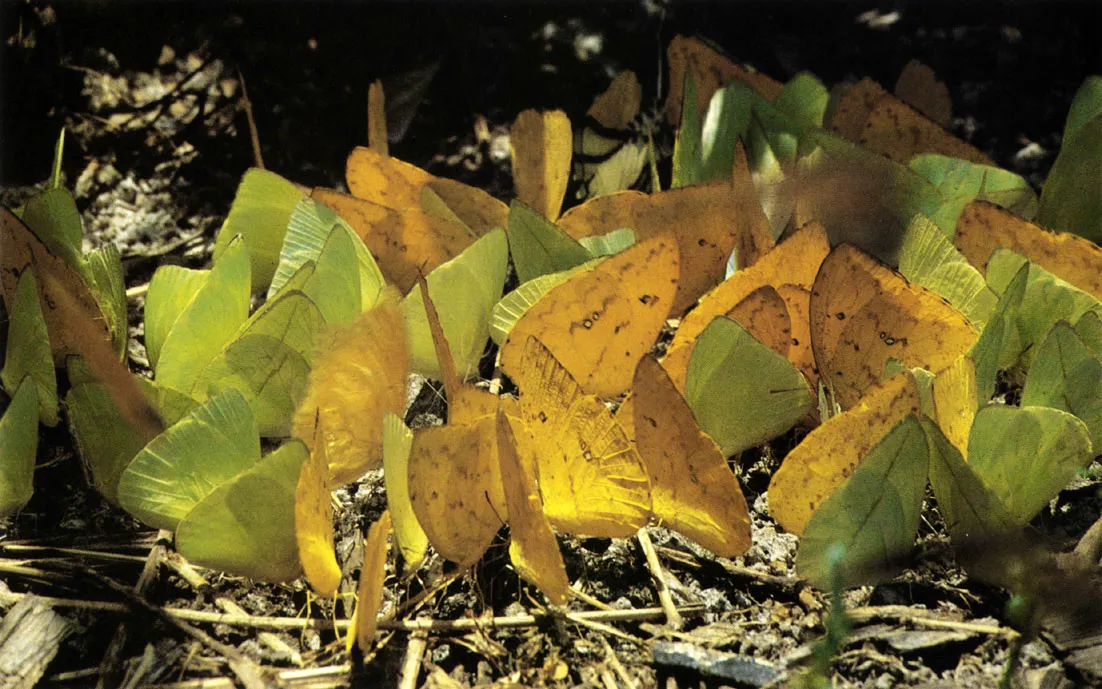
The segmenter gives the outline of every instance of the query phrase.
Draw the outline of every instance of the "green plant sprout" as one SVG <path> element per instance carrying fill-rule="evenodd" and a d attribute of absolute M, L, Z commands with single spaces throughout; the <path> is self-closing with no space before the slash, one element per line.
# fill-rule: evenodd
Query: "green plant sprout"
<path fill-rule="evenodd" d="M 854 625 L 854 620 L 847 612 L 842 596 L 845 585 L 843 575 L 843 568 L 847 560 L 847 549 L 842 543 L 833 543 L 827 548 L 826 556 L 829 572 L 830 609 L 824 624 L 825 630 L 824 635 L 812 646 L 809 667 L 796 678 L 796 686 L 802 689 L 829 689 L 832 685 L 830 678 L 833 659 L 843 650 L 846 640 Z"/>

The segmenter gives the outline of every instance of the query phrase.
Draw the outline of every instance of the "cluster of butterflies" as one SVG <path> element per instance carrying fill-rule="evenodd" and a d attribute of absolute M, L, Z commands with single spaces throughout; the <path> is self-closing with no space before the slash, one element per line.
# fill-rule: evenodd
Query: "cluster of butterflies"
<path fill-rule="evenodd" d="M 328 491 L 382 464 L 390 509 L 369 533 L 361 584 L 362 610 L 378 609 L 389 530 L 409 572 L 420 566 L 429 545 L 449 560 L 472 564 L 507 523 L 516 570 L 558 604 L 570 591 L 555 533 L 623 538 L 654 522 L 678 531 L 720 556 L 738 556 L 752 543 L 748 507 L 726 457 L 770 441 L 801 423 L 814 429 L 788 454 L 769 487 L 769 511 L 785 529 L 803 536 L 800 570 L 821 583 L 829 544 L 847 541 L 859 558 L 913 542 L 928 477 L 953 528 L 967 533 L 1025 524 L 1093 455 L 1102 435 L 1102 404 L 1079 375 L 1102 376 L 1102 251 L 1088 239 L 1044 230 L 1006 208 L 1037 210 L 1030 189 L 898 98 L 867 81 L 850 88 L 833 110 L 834 130 L 873 151 L 859 153 L 823 130 L 827 91 L 803 75 L 786 86 L 733 64 L 695 40 L 679 38 L 670 46 L 670 122 L 680 123 L 673 189 L 648 194 L 628 190 L 639 156 L 614 156 L 584 172 L 606 192 L 562 213 L 575 150 L 595 134 L 574 135 L 563 112 L 521 112 L 511 133 L 517 200 L 509 207 L 480 190 L 437 176 L 388 156 L 381 93 L 373 86 L 371 145 L 351 152 L 346 169 L 349 192 L 304 189 L 262 169 L 247 172 L 216 243 L 212 269 L 159 268 L 146 299 L 145 340 L 154 381 L 139 380 L 98 353 L 75 323 L 126 321 L 83 288 L 85 278 L 44 246 L 31 218 L 4 213 L 3 277 L 5 303 L 25 332 L 9 337 L 4 382 L 19 413 L 45 418 L 51 404 L 33 388 L 24 394 L 12 353 L 48 331 L 47 362 L 69 365 L 68 415 L 99 490 L 150 525 L 175 530 L 178 550 L 197 563 L 273 581 L 305 574 L 318 594 L 331 597 L 340 585 Z M 884 229 L 884 209 L 853 213 L 870 179 L 904 179 L 891 193 L 922 181 L 927 196 L 874 199 L 904 220 L 889 250 L 898 272 L 850 242 Z M 403 424 L 410 371 L 443 381 L 448 403 L 446 424 L 410 430 Z M 639 109 L 638 81 L 619 77 L 588 113 L 605 129 L 626 131 Z M 518 396 L 501 396 L 471 382 L 491 338 Z M 1030 369 L 1022 407 L 988 406 L 998 371 L 1019 365 Z M 701 132 L 698 114 L 748 90 L 746 116 Z M 661 361 L 651 353 L 671 319 L 680 321 Z M 260 437 L 293 438 L 262 457 Z M 806 134 L 818 151 L 798 156 L 795 133 Z M 376 616 L 364 613 L 359 638 L 368 645 Z M 519 286 L 503 296 L 511 258 Z M 263 289 L 268 299 L 250 315 L 250 295 Z M 901 119 L 920 123 L 904 132 L 882 126 Z M 922 107 L 942 118 L 937 98 Z"/>

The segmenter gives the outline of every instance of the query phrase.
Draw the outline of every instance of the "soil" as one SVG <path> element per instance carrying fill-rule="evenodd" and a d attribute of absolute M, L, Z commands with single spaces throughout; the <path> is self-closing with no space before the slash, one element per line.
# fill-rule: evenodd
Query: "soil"
<path fill-rule="evenodd" d="M 507 200 L 512 193 L 506 138 L 509 124 L 522 108 L 562 108 L 577 122 L 617 71 L 636 71 L 651 111 L 664 101 L 664 48 L 676 33 L 705 36 L 734 56 L 783 81 L 806 69 L 828 84 L 870 76 L 889 87 L 908 60 L 921 59 L 947 83 L 954 103 L 953 129 L 1003 166 L 1040 185 L 1057 152 L 1068 105 L 1083 79 L 1102 64 L 1102 15 L 1094 3 L 887 3 L 876 11 L 861 3 L 683 3 L 652 0 L 614 3 L 272 3 L 4 2 L 0 166 L 3 202 L 14 206 L 47 177 L 58 130 L 68 131 L 62 171 L 82 210 L 88 245 L 117 244 L 123 256 L 128 288 L 144 285 L 159 264 L 204 267 L 241 175 L 256 161 L 242 104 L 246 88 L 265 166 L 300 184 L 342 188 L 345 156 L 366 142 L 367 85 L 381 77 L 391 93 L 409 89 L 420 103 L 392 154 L 442 176 L 454 177 Z M 454 629 L 417 633 L 390 625 L 371 658 L 347 657 L 330 629 L 302 626 L 264 632 L 241 624 L 187 623 L 209 636 L 199 641 L 128 595 L 147 560 L 156 535 L 90 489 L 71 440 L 63 428 L 43 431 L 34 499 L 19 516 L 0 522 L 1 591 L 124 603 L 112 610 L 57 606 L 69 628 L 41 686 L 113 686 L 230 686 L 234 652 L 261 664 L 288 686 L 392 685 L 410 656 L 421 670 L 406 686 L 451 687 L 493 683 L 547 686 L 762 686 L 807 663 L 824 629 L 828 598 L 793 577 L 796 538 L 780 532 L 768 515 L 764 492 L 770 475 L 798 438 L 788 435 L 733 462 L 753 509 L 754 546 L 743 557 L 726 561 L 659 527 L 650 530 L 674 603 L 690 607 L 680 631 L 661 614 L 617 622 L 615 612 L 659 606 L 657 590 L 638 540 L 563 539 L 568 574 L 596 603 L 571 602 L 571 612 L 607 607 L 607 621 L 580 621 L 554 609 L 528 625 L 492 627 L 484 616 L 510 617 L 541 609 L 540 596 L 519 581 L 500 542 L 470 573 L 447 585 L 450 567 L 436 560 L 409 582 L 389 575 L 383 605 L 397 620 L 456 621 Z M 925 525 L 920 546 L 929 556 L 889 582 L 843 594 L 857 626 L 840 644 L 831 667 L 833 686 L 997 686 L 1014 637 L 1003 611 L 1009 594 L 970 578 L 942 551 L 936 523 Z M 145 597 L 156 606 L 215 612 L 233 602 L 250 615 L 294 620 L 346 616 L 345 606 L 312 602 L 302 581 L 273 587 L 209 572 L 197 582 L 171 553 L 159 560 Z M 1048 633 L 1024 646 L 1016 679 L 1024 687 L 1088 686 L 1102 681 L 1099 657 L 1059 642 L 1050 622 Z M 1036 535 L 1065 550 L 1078 541 L 1102 511 L 1098 480 L 1084 479 L 1062 494 L 1033 524 Z M 380 477 L 373 474 L 339 493 L 338 549 L 350 591 L 361 560 L 357 535 L 386 508 Z M 134 297 L 132 364 L 141 369 L 141 297 Z M 412 414 L 430 413 L 435 393 L 425 385 Z M 437 72 L 419 98 L 409 84 L 435 67 Z M 16 563 L 52 572 L 51 578 L 22 575 Z M 107 650 L 120 625 L 129 631 L 119 650 Z M 1057 598 L 1091 597 L 1089 589 L 1056 593 Z"/>

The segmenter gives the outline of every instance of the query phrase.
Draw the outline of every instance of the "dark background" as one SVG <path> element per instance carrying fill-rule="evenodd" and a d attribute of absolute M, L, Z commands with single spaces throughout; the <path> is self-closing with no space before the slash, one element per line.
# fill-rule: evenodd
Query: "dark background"
<path fill-rule="evenodd" d="M 930 65 L 949 86 L 954 101 L 955 129 L 1006 167 L 1016 168 L 1013 154 L 1030 142 L 1040 143 L 1051 163 L 1070 99 L 1085 76 L 1102 70 L 1102 2 L 941 3 L 767 2 L 420 2 L 398 3 L 304 2 L 28 2 L 4 0 L 0 185 L 9 186 L 39 182 L 46 176 L 57 129 L 87 107 L 81 90 L 87 68 L 113 74 L 153 70 L 164 44 L 182 55 L 192 51 L 223 60 L 226 74 L 243 73 L 253 103 L 267 167 L 306 184 L 338 183 L 347 151 L 365 140 L 368 83 L 439 59 L 440 68 L 405 139 L 391 150 L 395 155 L 424 165 L 470 131 L 475 117 L 483 114 L 491 124 L 505 124 L 526 107 L 563 108 L 577 118 L 620 68 L 635 69 L 644 87 L 644 104 L 656 103 L 665 47 L 676 33 L 705 36 L 734 56 L 783 81 L 802 70 L 812 71 L 828 84 L 869 75 L 890 88 L 906 62 L 915 57 Z M 207 165 L 234 181 L 253 160 L 242 116 L 234 140 L 215 132 L 196 141 Z M 66 173 L 76 176 L 89 158 L 111 147 L 119 168 L 152 166 L 161 152 L 102 137 L 79 141 L 66 152 Z M 578 59 L 573 43 L 578 35 L 601 36 L 601 52 L 587 60 Z M 877 30 L 856 19 L 867 10 L 899 13 L 897 21 Z M 195 184 L 219 183 L 222 174 L 205 179 L 198 173 Z M 33 46 L 12 38 L 33 33 Z M 44 7 L 54 21 L 43 22 Z"/>

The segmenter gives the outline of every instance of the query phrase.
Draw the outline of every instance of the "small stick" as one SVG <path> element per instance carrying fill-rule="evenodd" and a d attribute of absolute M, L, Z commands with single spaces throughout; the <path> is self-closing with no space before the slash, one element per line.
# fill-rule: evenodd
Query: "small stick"
<path fill-rule="evenodd" d="M 163 563 L 193 589 L 198 593 L 202 594 L 210 590 L 211 586 L 204 576 L 200 573 L 185 559 L 176 552 L 170 552 L 165 555 Z"/>
<path fill-rule="evenodd" d="M 579 617 L 575 614 L 567 613 L 565 616 L 567 620 L 601 633 L 608 635 L 612 635 L 641 647 L 647 646 L 643 640 L 621 631 L 610 625 L 603 622 Z"/>
<path fill-rule="evenodd" d="M 423 632 L 415 632 L 410 636 L 402 668 L 399 675 L 398 689 L 416 689 L 422 663 L 427 646 L 427 634 Z"/>
<path fill-rule="evenodd" d="M 311 689 L 335 689 L 347 687 L 350 664 L 346 664 L 303 669 L 290 669 L 278 671 L 275 675 L 280 683 L 275 686 L 289 687 L 302 686 Z M 235 685 L 231 678 L 201 678 L 148 686 L 152 689 L 233 689 Z M 59 683 L 83 679 L 95 674 L 95 668 L 55 674 L 47 679 L 55 683 Z"/>
<path fill-rule="evenodd" d="M 392 617 L 399 617 L 408 612 L 418 609 L 427 600 L 459 578 L 467 573 L 470 567 L 460 567 L 449 574 L 445 576 L 433 586 L 422 591 L 410 599 L 395 607 L 392 613 Z"/>
<path fill-rule="evenodd" d="M 57 684 L 85 679 L 96 676 L 98 669 L 94 667 L 57 673 L 44 679 L 54 684 Z"/>
<path fill-rule="evenodd" d="M 492 376 L 489 382 L 489 390 L 492 394 L 499 395 L 501 394 L 503 372 L 500 366 L 501 354 L 500 347 L 495 354 L 494 365 Z"/>
<path fill-rule="evenodd" d="M 629 689 L 638 689 L 638 684 L 634 678 L 629 674 L 617 656 L 605 637 L 599 637 L 604 648 L 609 666 L 621 680 L 623 686 Z"/>
<path fill-rule="evenodd" d="M 804 582 L 796 576 L 782 576 L 770 574 L 747 567 L 737 565 L 723 558 L 715 560 L 727 573 L 751 579 L 763 584 L 773 586 L 788 591 L 796 591 L 804 586 Z"/>
<path fill-rule="evenodd" d="M 158 263 L 163 256 L 170 254 L 181 248 L 193 243 L 201 244 L 206 235 L 205 231 L 199 230 L 180 237 L 173 241 L 150 251 L 141 253 L 128 254 L 123 260 L 128 268 L 142 265 L 148 262 Z"/>
<path fill-rule="evenodd" d="M 300 653 L 276 634 L 270 631 L 260 631 L 257 635 L 257 640 L 279 655 L 287 659 L 293 664 L 301 667 L 304 663 Z M 222 597 L 215 599 L 215 604 L 221 609 L 228 613 L 248 617 L 252 616 L 232 600 Z"/>
<path fill-rule="evenodd" d="M 121 671 L 122 651 L 129 638 L 129 628 L 125 621 L 117 627 L 99 666 L 99 677 L 97 681 L 97 689 L 104 689 L 110 686 L 117 686 Z M 161 530 L 145 561 L 142 571 L 133 589 L 132 595 L 135 599 L 144 601 L 150 587 L 156 579 L 162 561 L 167 551 L 166 544 L 172 540 L 172 531 Z"/>
<path fill-rule="evenodd" d="M 249 129 L 256 167 L 260 169 L 265 169 L 261 151 L 257 127 L 255 121 L 251 101 L 248 96 L 245 81 L 243 75 L 239 69 L 238 76 L 242 91 L 242 99 L 241 104 L 245 112 Z"/>
<path fill-rule="evenodd" d="M 85 560 L 100 560 L 108 562 L 130 563 L 137 564 L 144 563 L 147 556 L 132 555 L 77 548 L 23 546 L 4 549 L 13 553 L 26 553 L 30 557 L 20 562 L 47 562 L 60 558 L 56 556 L 51 556 L 47 553 L 56 553 L 60 556 L 68 556 Z M 34 553 L 44 553 L 35 557 Z"/>
<path fill-rule="evenodd" d="M 262 689 L 268 685 L 263 676 L 260 666 L 234 648 L 215 639 L 205 632 L 194 627 L 175 616 L 166 613 L 164 608 L 154 605 L 144 598 L 144 592 L 153 578 L 140 578 L 137 586 L 132 590 L 89 570 L 88 573 L 107 587 L 128 599 L 130 609 L 139 609 L 149 614 L 159 617 L 175 629 L 224 657 L 230 670 L 246 689 Z M 159 542 L 155 548 L 164 548 Z M 101 674 L 101 683 L 107 679 Z M 150 560 L 154 560 L 152 552 Z"/>
<path fill-rule="evenodd" d="M 117 537 L 95 537 L 89 538 L 62 536 L 37 539 L 11 540 L 0 543 L 0 552 L 37 552 L 43 550 L 81 547 L 79 548 L 97 549 L 97 552 L 132 551 L 139 552 L 143 561 L 148 554 L 148 550 L 157 542 L 158 531 L 150 530 L 131 535 L 121 539 Z"/>
<path fill-rule="evenodd" d="M 0 574 L 20 576 L 30 579 L 35 579 L 44 582 L 53 582 L 63 584 L 74 584 L 73 578 L 65 574 L 48 570 L 27 566 L 26 562 L 34 562 L 38 560 L 20 560 L 13 562 L 0 562 Z"/>
<path fill-rule="evenodd" d="M 616 682 L 615 677 L 608 666 L 602 668 L 599 674 L 604 689 L 618 689 L 618 686 Z"/>
<path fill-rule="evenodd" d="M 667 616 L 668 625 L 675 630 L 680 630 L 684 622 L 674 603 L 665 579 L 666 575 L 662 567 L 645 527 L 638 531 L 637 536 L 655 583 L 660 603 Z"/>
<path fill-rule="evenodd" d="M 124 126 L 136 117 L 139 112 L 157 109 L 163 110 L 163 106 L 168 104 L 180 94 L 188 83 L 194 78 L 202 73 L 209 66 L 217 59 L 213 55 L 208 57 L 196 68 L 187 74 L 173 86 L 172 90 L 156 100 L 139 106 L 134 106 L 132 109 L 134 113 L 127 121 Z"/>
<path fill-rule="evenodd" d="M 350 620 L 333 620 L 325 618 L 295 618 L 260 616 L 243 616 L 181 608 L 165 607 L 157 609 L 159 614 L 176 620 L 272 630 L 300 630 L 305 629 L 346 631 L 350 625 Z M 536 615 L 519 615 L 490 618 L 468 618 L 453 620 L 418 619 L 414 620 L 384 620 L 379 622 L 379 629 L 412 632 L 420 631 L 441 633 L 456 632 L 468 632 L 487 628 L 512 629 L 536 626 L 551 613 Z M 654 620 L 667 614 L 662 608 L 652 607 L 629 610 L 587 611 L 567 614 L 567 618 L 573 621 L 636 622 Z M 132 611 L 132 607 L 119 602 L 82 600 L 53 597 L 39 597 L 45 604 L 53 606 L 110 613 L 127 613 Z M 0 605 L 10 606 L 29 594 L 0 591 Z M 695 604 L 678 607 L 681 616 L 702 614 L 705 609 L 703 605 Z"/>
<path fill-rule="evenodd" d="M 681 566 L 686 568 L 699 569 L 701 566 L 701 561 L 694 555 L 679 549 L 667 546 L 655 545 L 655 551 L 667 561 L 675 562 Z"/>
<path fill-rule="evenodd" d="M 599 610 L 614 610 L 611 606 L 583 591 L 572 587 L 570 590 L 570 595 L 575 598 Z"/>
<path fill-rule="evenodd" d="M 847 610 L 846 614 L 856 622 L 866 622 L 873 619 L 891 619 L 924 627 L 1012 638 L 1018 637 L 1019 633 L 1009 627 L 943 619 L 935 616 L 935 612 L 895 605 L 886 606 L 865 606 Z"/>
<path fill-rule="evenodd" d="M 148 686 L 148 683 L 143 681 L 150 672 L 155 662 L 153 645 L 147 643 L 141 656 L 137 663 L 132 663 L 127 672 L 125 684 L 120 685 L 119 689 L 137 689 L 142 686 Z"/>

